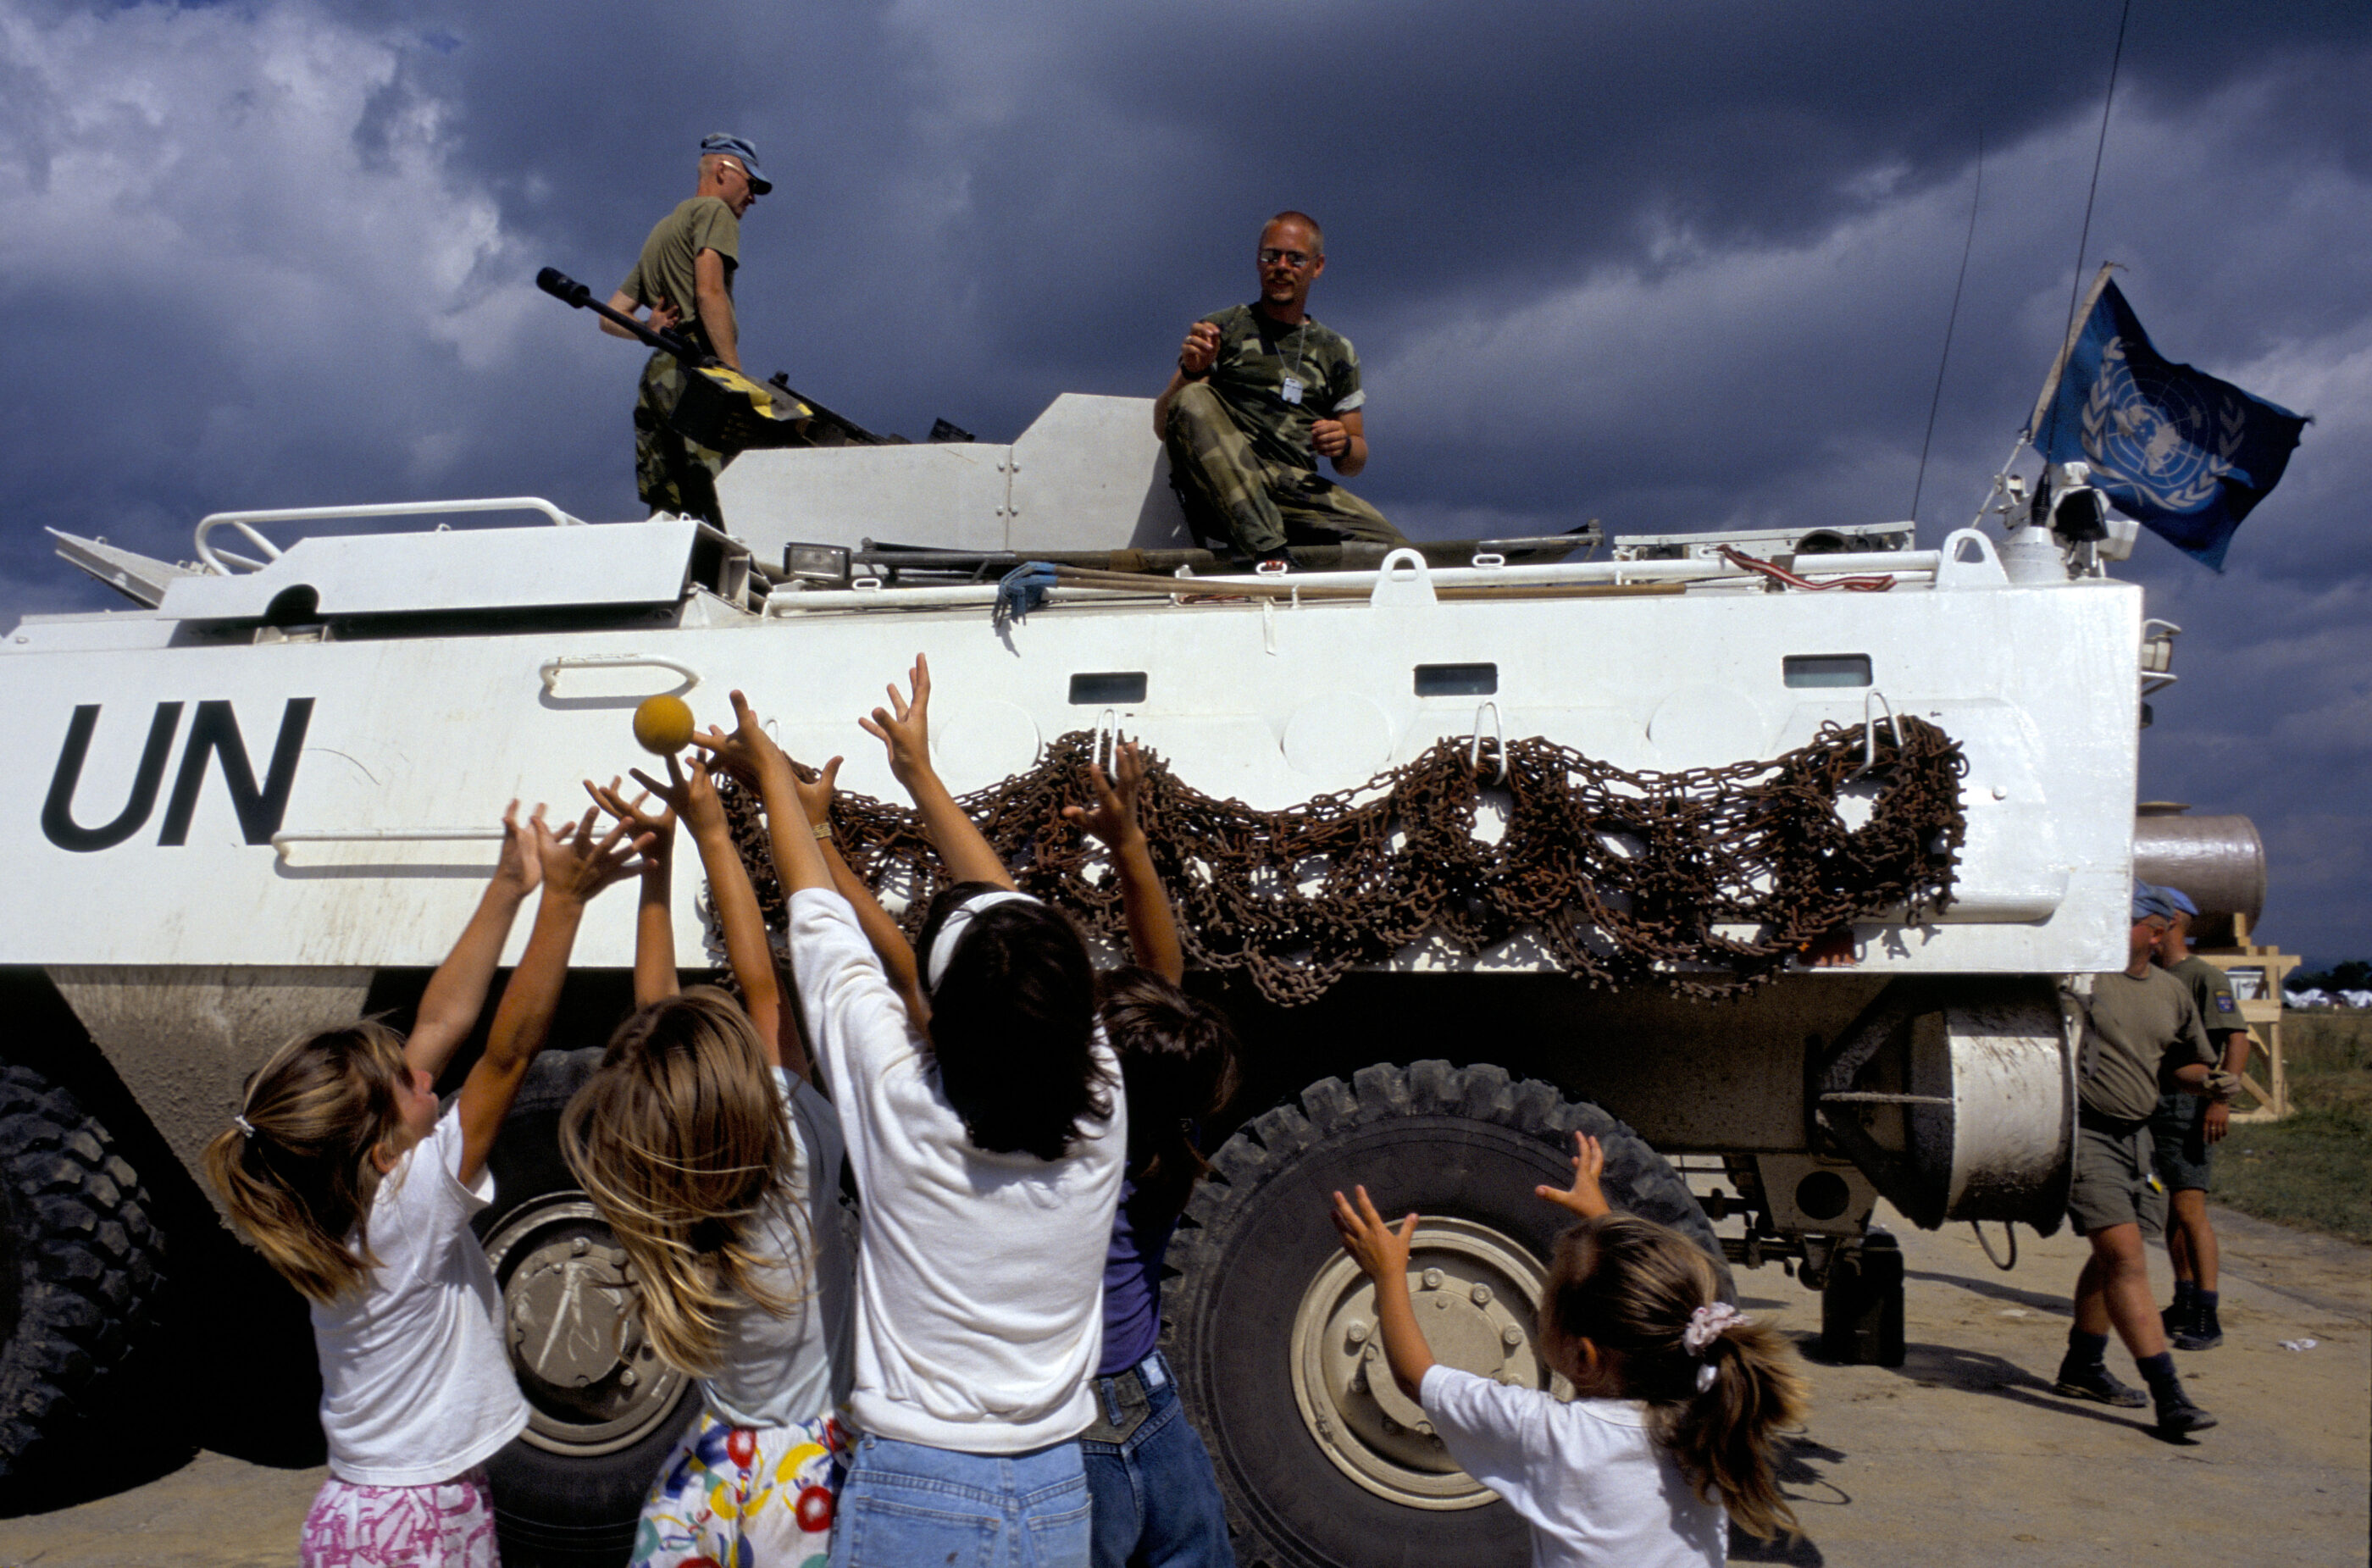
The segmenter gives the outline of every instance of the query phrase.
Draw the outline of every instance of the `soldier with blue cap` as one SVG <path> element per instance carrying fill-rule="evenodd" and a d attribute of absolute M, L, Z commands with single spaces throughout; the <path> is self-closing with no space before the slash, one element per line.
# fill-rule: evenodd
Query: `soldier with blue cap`
<path fill-rule="evenodd" d="M 612 309 L 640 319 L 646 308 L 650 327 L 673 331 L 733 370 L 741 370 L 732 282 L 738 264 L 738 222 L 755 200 L 773 188 L 760 170 L 753 145 L 739 136 L 715 133 L 701 141 L 696 192 L 652 227 L 635 265 L 608 302 Z M 655 351 L 644 368 L 634 413 L 638 494 L 651 511 L 699 517 L 722 527 L 714 480 L 733 454 L 688 442 L 669 424 L 683 390 L 686 367 L 666 352 Z M 613 336 L 632 338 L 624 329 L 604 319 L 600 328 Z"/>
<path fill-rule="evenodd" d="M 2221 1091 L 2210 1077 L 2218 1063 L 2188 987 L 2152 962 L 2155 953 L 2179 910 L 2166 889 L 2138 881 L 2134 888 L 2127 967 L 2092 979 L 2080 1049 L 2078 1132 L 2069 1215 L 2092 1249 L 2076 1287 L 2068 1347 L 2053 1391 L 2124 1409 L 2155 1402 L 2158 1431 L 2172 1436 L 2214 1426 L 2217 1419 L 2188 1398 L 2176 1372 L 2148 1280 L 2141 1216 L 2155 1152 L 2149 1126 L 2163 1091 L 2206 1097 Z M 2112 1328 L 2131 1353 L 2150 1390 L 2147 1395 L 2122 1383 L 2106 1368 L 2105 1352 Z"/>
<path fill-rule="evenodd" d="M 2252 1043 L 2227 976 L 2220 968 L 2189 950 L 2190 925 L 2201 912 L 2179 889 L 2160 889 L 2174 910 L 2155 958 L 2171 976 L 2187 986 L 2220 1060 L 2209 1081 L 2216 1093 L 2204 1099 L 2172 1089 L 2163 1095 L 2152 1121 L 2156 1171 L 2169 1196 L 2171 1212 L 2166 1241 L 2175 1277 L 2173 1303 L 2159 1315 L 2174 1348 L 2187 1353 L 2211 1349 L 2221 1342 L 2218 1244 L 2204 1200 L 2211 1184 L 2213 1148 L 2229 1128 L 2228 1102 L 2236 1094 Z"/>

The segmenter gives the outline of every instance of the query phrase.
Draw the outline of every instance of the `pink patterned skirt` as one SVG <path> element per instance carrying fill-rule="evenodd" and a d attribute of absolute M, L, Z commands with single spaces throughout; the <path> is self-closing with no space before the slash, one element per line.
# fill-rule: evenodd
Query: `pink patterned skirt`
<path fill-rule="evenodd" d="M 404 1487 L 361 1485 L 331 1477 L 317 1495 L 303 1526 L 299 1556 L 303 1568 L 500 1568 L 487 1471 L 479 1466 L 443 1482 Z"/>

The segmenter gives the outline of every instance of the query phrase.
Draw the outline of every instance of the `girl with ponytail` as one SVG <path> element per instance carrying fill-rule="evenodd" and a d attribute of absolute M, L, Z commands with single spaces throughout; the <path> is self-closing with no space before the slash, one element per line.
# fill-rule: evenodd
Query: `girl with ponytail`
<path fill-rule="evenodd" d="M 320 1411 L 331 1472 L 303 1524 L 299 1561 L 308 1568 L 406 1564 L 439 1568 L 488 1568 L 498 1560 L 484 1460 L 525 1427 L 529 1416 L 494 1326 L 501 1307 L 488 1260 L 469 1223 L 494 1197 L 487 1156 L 534 1056 L 544 1044 L 586 903 L 634 866 L 623 830 L 595 839 L 595 812 L 552 833 L 539 810 L 523 830 L 511 804 L 498 867 L 468 927 L 424 991 L 410 1040 L 371 1019 L 291 1040 L 251 1075 L 234 1123 L 205 1149 L 206 1173 L 237 1227 L 309 1302 L 323 1386 Z M 473 1029 L 517 909 L 540 882 L 543 890 L 527 947 L 494 1016 L 485 1047 L 450 1106 L 441 1108 L 433 1087 Z"/>
<path fill-rule="evenodd" d="M 1572 1383 L 1576 1397 L 1563 1402 L 1542 1390 L 1508 1387 L 1436 1363 L 1415 1318 L 1406 1283 L 1413 1213 L 1394 1226 L 1382 1219 L 1363 1186 L 1353 1202 L 1335 1192 L 1333 1220 L 1348 1252 L 1375 1283 L 1379 1333 L 1395 1383 L 1422 1406 L 1451 1457 L 1510 1504 L 1530 1524 L 1535 1565 L 1671 1568 L 1727 1562 L 1727 1520 L 1758 1537 L 1796 1533 L 1795 1516 L 1775 1482 L 1772 1455 L 1779 1431 L 1802 1421 L 1806 1390 L 1790 1348 L 1776 1331 L 1718 1300 L 1712 1261 L 1682 1235 L 1652 1221 L 1611 1212 L 1599 1184 L 1605 1158 L 1595 1140 L 1578 1133 L 1571 1189 L 1537 1191 L 1581 1219 L 1559 1239 L 1540 1313 L 1536 1343 L 1545 1362 Z"/>

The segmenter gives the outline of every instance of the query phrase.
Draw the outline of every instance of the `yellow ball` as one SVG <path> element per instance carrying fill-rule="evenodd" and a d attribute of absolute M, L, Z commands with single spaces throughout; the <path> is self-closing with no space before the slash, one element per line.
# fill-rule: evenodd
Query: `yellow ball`
<path fill-rule="evenodd" d="M 678 752 L 689 743 L 694 732 L 694 719 L 691 708 L 680 698 L 667 693 L 649 697 L 637 706 L 634 719 L 634 733 L 638 743 L 649 752 L 663 755 Z"/>

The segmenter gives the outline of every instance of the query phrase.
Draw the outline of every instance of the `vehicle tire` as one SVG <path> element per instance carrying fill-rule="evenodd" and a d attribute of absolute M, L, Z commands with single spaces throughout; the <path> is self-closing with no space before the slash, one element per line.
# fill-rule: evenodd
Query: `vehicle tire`
<path fill-rule="evenodd" d="M 531 1411 L 531 1427 L 488 1460 L 502 1558 L 507 1568 L 613 1568 L 629 1558 L 644 1497 L 678 1436 L 700 1406 L 696 1386 L 650 1355 L 625 1310 L 634 1292 L 622 1253 L 564 1165 L 556 1135 L 561 1109 L 600 1059 L 599 1048 L 539 1055 L 490 1156 L 495 1199 L 475 1225 L 503 1290 L 506 1342 Z M 573 1318 L 552 1333 L 554 1303 Z"/>
<path fill-rule="evenodd" d="M 1330 1077 L 1248 1123 L 1217 1154 L 1170 1247 L 1165 1332 L 1188 1410 L 1209 1443 L 1244 1568 L 1377 1568 L 1385 1564 L 1521 1564 L 1529 1552 L 1526 1526 L 1506 1504 L 1455 1469 L 1414 1406 L 1357 1363 L 1378 1351 L 1356 1310 L 1364 1284 L 1344 1258 L 1329 1217 L 1331 1193 L 1364 1182 L 1384 1214 L 1423 1215 L 1412 1265 L 1440 1311 L 1424 1314 L 1439 1358 L 1519 1383 L 1549 1386 L 1529 1343 L 1535 1304 L 1554 1240 L 1571 1219 L 1532 1189 L 1569 1183 L 1573 1132 L 1591 1132 L 1606 1150 L 1605 1191 L 1615 1207 L 1673 1225 L 1715 1259 L 1726 1300 L 1732 1285 L 1711 1225 L 1676 1172 L 1623 1123 L 1539 1080 L 1513 1080 L 1501 1068 L 1431 1062 L 1363 1068 L 1349 1085 Z M 1356 1368 L 1337 1383 L 1338 1356 Z"/>
<path fill-rule="evenodd" d="M 61 1472 L 104 1437 L 106 1420 L 121 1410 L 126 1369 L 154 1342 L 160 1320 L 166 1276 L 163 1238 L 153 1220 L 150 1198 L 105 1131 L 71 1095 L 28 1067 L 0 1064 L 0 1501 L 19 1504 L 27 1489 Z"/>

